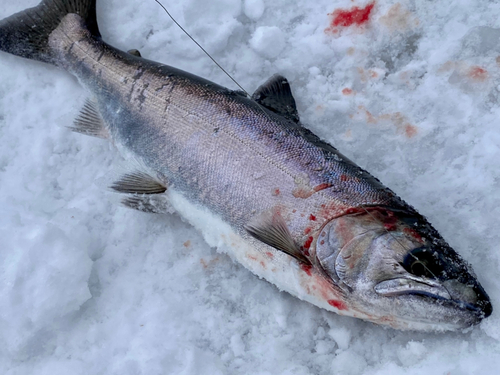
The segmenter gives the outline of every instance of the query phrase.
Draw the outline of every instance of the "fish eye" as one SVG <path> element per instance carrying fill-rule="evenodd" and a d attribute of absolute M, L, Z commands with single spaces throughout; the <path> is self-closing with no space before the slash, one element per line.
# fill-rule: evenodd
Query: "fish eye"
<path fill-rule="evenodd" d="M 416 276 L 434 279 L 438 278 L 438 276 L 442 275 L 444 268 L 438 255 L 430 249 L 426 247 L 421 247 L 413 250 L 407 254 L 401 264 L 406 271 Z"/>

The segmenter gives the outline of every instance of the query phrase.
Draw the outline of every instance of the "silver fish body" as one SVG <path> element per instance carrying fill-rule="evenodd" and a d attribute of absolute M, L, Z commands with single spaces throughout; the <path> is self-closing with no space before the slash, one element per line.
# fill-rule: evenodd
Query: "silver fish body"
<path fill-rule="evenodd" d="M 95 1 L 45 0 L 37 7 L 0 22 L 0 49 L 15 54 L 55 64 L 76 76 L 94 97 L 75 124 L 75 130 L 109 138 L 137 170 L 116 183 L 115 190 L 132 194 L 124 201 L 129 206 L 151 212 L 163 212 L 160 201 L 172 207 L 201 231 L 210 245 L 217 246 L 255 273 L 294 295 L 325 309 L 402 329 L 440 330 L 461 328 L 477 323 L 492 311 L 489 299 L 467 264 L 446 243 L 425 219 L 372 176 L 302 126 L 295 115 L 294 102 L 285 79 L 275 76 L 250 98 L 188 73 L 114 48 L 101 40 L 95 19 Z M 29 38 L 23 45 L 16 33 L 21 18 L 26 25 L 25 14 L 35 14 L 47 20 L 45 37 Z"/>

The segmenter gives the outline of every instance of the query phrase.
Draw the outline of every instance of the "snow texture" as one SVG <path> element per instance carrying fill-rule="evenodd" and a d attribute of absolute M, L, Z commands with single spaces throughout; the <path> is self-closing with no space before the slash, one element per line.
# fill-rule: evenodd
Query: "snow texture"
<path fill-rule="evenodd" d="M 500 249 L 500 3 L 488 1 L 376 1 L 366 20 L 350 26 L 330 26 L 338 9 L 364 8 L 368 3 L 356 0 L 212 0 L 163 1 L 176 18 L 250 93 L 277 71 L 289 79 L 304 123 L 415 206 L 472 265 L 495 306 L 493 315 L 476 327 L 462 332 L 438 334 L 402 332 L 326 312 L 281 292 L 207 245 L 196 231 L 175 215 L 151 215 L 123 208 L 106 188 L 107 177 L 121 167 L 121 157 L 108 142 L 67 131 L 87 95 L 72 76 L 53 67 L 1 53 L 0 57 L 0 373 L 5 374 L 380 374 L 496 374 L 500 365 Z M 98 19 L 104 40 L 120 49 L 138 48 L 144 57 L 169 64 L 235 89 L 235 85 L 174 25 L 153 0 L 99 0 Z M 37 0 L 2 1 L 0 18 L 37 4 Z"/>

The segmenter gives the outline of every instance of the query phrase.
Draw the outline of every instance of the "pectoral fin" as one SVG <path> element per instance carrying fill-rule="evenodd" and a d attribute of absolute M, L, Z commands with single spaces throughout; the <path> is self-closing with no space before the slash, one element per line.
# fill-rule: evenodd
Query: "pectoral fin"
<path fill-rule="evenodd" d="M 256 217 L 249 223 L 245 227 L 248 233 L 256 239 L 293 257 L 299 261 L 307 264 L 311 264 L 294 241 L 282 216 L 277 212 L 270 212 Z"/>

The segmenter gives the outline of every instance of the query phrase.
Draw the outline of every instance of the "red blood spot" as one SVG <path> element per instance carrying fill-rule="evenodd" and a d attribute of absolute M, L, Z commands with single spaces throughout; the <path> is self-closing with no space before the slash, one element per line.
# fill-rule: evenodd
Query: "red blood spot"
<path fill-rule="evenodd" d="M 301 198 L 305 199 L 308 198 L 315 193 L 324 189 L 331 187 L 332 185 L 328 183 L 322 183 L 312 188 L 308 187 L 305 188 L 303 187 L 296 188 L 292 193 L 295 198 Z"/>
<path fill-rule="evenodd" d="M 320 245 L 324 245 L 325 241 L 323 240 L 321 240 Z"/>
<path fill-rule="evenodd" d="M 266 254 L 269 258 L 273 258 L 274 256 L 274 254 L 270 252 L 266 252 Z"/>
<path fill-rule="evenodd" d="M 488 72 L 484 69 L 478 66 L 473 66 L 469 69 L 468 74 L 468 76 L 473 79 L 477 81 L 481 81 L 482 82 L 486 80 L 488 76 Z"/>
<path fill-rule="evenodd" d="M 392 231 L 396 230 L 397 226 L 394 224 L 390 223 L 386 223 L 385 222 L 384 227 L 387 231 Z"/>
<path fill-rule="evenodd" d="M 408 138 L 411 138 L 417 134 L 417 128 L 414 126 L 409 124 L 405 126 L 405 133 Z"/>
<path fill-rule="evenodd" d="M 344 88 L 342 91 L 343 94 L 347 96 L 347 95 L 351 95 L 353 92 L 353 90 L 349 88 Z"/>
<path fill-rule="evenodd" d="M 274 196 L 278 196 L 280 193 L 280 189 L 278 188 L 276 188 L 273 193 Z"/>
<path fill-rule="evenodd" d="M 349 208 L 351 209 L 347 209 L 345 212 L 346 215 L 360 213 L 360 212 L 364 212 L 364 210 L 359 208 Z"/>
<path fill-rule="evenodd" d="M 308 237 L 303 246 L 305 249 L 309 249 L 313 241 L 313 237 L 311 236 L 309 237 Z"/>
<path fill-rule="evenodd" d="M 348 10 L 344 9 L 337 9 L 332 13 L 328 14 L 332 16 L 332 20 L 330 24 L 331 29 L 340 26 L 348 27 L 355 24 L 360 26 L 368 22 L 371 12 L 376 2 L 372 2 L 367 5 L 363 8 L 360 8 L 355 6 Z"/>
<path fill-rule="evenodd" d="M 248 258 L 252 260 L 257 261 L 257 258 L 255 256 L 251 255 L 247 255 L 247 259 Z"/>
<path fill-rule="evenodd" d="M 305 199 L 311 196 L 314 193 L 310 191 L 312 190 L 301 188 L 296 188 L 298 189 L 294 189 L 294 190 L 292 193 L 295 198 L 301 198 Z"/>
<path fill-rule="evenodd" d="M 312 276 L 312 275 L 311 271 L 312 267 L 313 266 L 301 263 L 300 266 L 300 267 L 308 276 Z"/>
<path fill-rule="evenodd" d="M 266 269 L 266 264 L 262 261 L 260 261 L 261 266 L 265 269 Z"/>
<path fill-rule="evenodd" d="M 292 213 L 296 213 L 296 209 L 294 209 L 293 208 Z"/>
<path fill-rule="evenodd" d="M 404 227 L 403 232 L 411 236 L 417 240 L 417 241 L 422 242 L 423 242 L 423 240 L 421 236 L 415 229 L 409 228 L 405 228 Z"/>
<path fill-rule="evenodd" d="M 340 180 L 344 182 L 348 180 L 349 179 L 347 175 L 343 174 L 340 176 Z"/>
<path fill-rule="evenodd" d="M 314 221 L 316 221 L 316 215 L 315 217 L 312 213 L 311 215 L 310 213 L 309 220 Z"/>
<path fill-rule="evenodd" d="M 327 302 L 332 306 L 338 309 L 339 310 L 347 310 L 347 308 L 345 304 L 341 301 L 333 300 L 328 300 Z"/>
<path fill-rule="evenodd" d="M 309 234 L 310 233 L 312 229 L 309 227 L 308 227 L 304 230 L 304 234 Z"/>
<path fill-rule="evenodd" d="M 317 185 L 317 186 L 313 188 L 314 192 L 317 192 L 323 190 L 332 186 L 331 184 L 327 183 L 323 183 L 319 185 Z"/>

